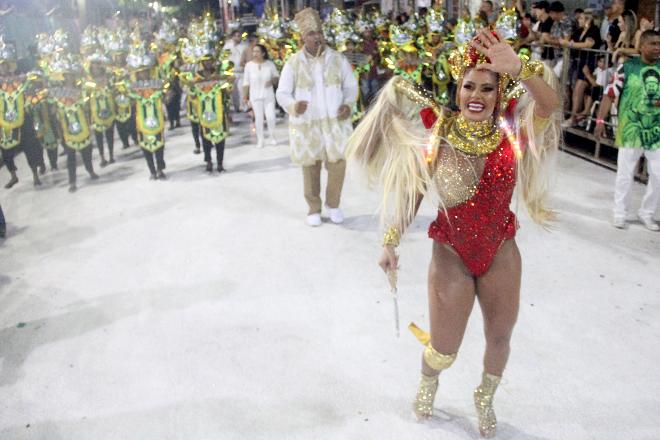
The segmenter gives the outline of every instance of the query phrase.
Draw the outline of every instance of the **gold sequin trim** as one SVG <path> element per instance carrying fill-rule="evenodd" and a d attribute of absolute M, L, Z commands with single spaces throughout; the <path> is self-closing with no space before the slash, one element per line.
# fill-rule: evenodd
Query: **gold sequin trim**
<path fill-rule="evenodd" d="M 456 358 L 457 354 L 442 354 L 437 351 L 429 344 L 425 349 L 423 355 L 424 360 L 427 365 L 431 368 L 438 371 L 446 369 L 450 367 L 453 363 Z"/>
<path fill-rule="evenodd" d="M 450 128 L 448 133 L 447 138 L 451 146 L 465 153 L 480 156 L 487 155 L 496 149 L 500 142 L 502 136 L 500 131 L 491 119 L 484 121 L 476 122 L 467 120 L 460 114 Z"/>
<path fill-rule="evenodd" d="M 400 241 L 400 232 L 396 227 L 392 226 L 384 233 L 383 240 L 383 246 L 390 245 L 395 247 L 399 245 Z"/>
<path fill-rule="evenodd" d="M 407 80 L 401 79 L 396 82 L 396 90 L 402 93 L 410 100 L 423 107 L 432 107 L 436 112 L 440 113 L 440 108 L 438 104 L 431 93 Z"/>
<path fill-rule="evenodd" d="M 495 392 L 501 380 L 501 377 L 489 374 L 484 372 L 482 375 L 482 383 L 475 389 L 474 396 L 474 400 L 479 422 L 479 429 L 483 438 L 492 438 L 495 434 L 496 430 L 497 420 L 493 408 L 493 401 Z"/>
<path fill-rule="evenodd" d="M 526 58 L 521 58 L 522 63 L 520 72 L 515 80 L 524 81 L 536 76 L 542 77 L 544 69 L 542 62 L 538 61 L 530 61 Z"/>
<path fill-rule="evenodd" d="M 417 418 L 420 420 L 428 418 L 432 416 L 434 399 L 437 391 L 438 383 L 438 376 L 427 376 L 422 373 L 419 386 L 413 406 L 413 410 Z"/>

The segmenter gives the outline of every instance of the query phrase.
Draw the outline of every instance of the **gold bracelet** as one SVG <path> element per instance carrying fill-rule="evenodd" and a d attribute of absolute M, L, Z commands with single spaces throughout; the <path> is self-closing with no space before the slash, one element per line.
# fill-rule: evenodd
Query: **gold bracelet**
<path fill-rule="evenodd" d="M 536 76 L 542 77 L 544 68 L 543 63 L 539 61 L 531 61 L 526 58 L 521 58 L 521 69 L 519 73 L 515 79 L 519 81 L 524 81 Z"/>
<path fill-rule="evenodd" d="M 397 228 L 391 225 L 385 233 L 383 237 L 383 246 L 390 245 L 396 247 L 399 245 L 400 239 L 400 234 Z"/>

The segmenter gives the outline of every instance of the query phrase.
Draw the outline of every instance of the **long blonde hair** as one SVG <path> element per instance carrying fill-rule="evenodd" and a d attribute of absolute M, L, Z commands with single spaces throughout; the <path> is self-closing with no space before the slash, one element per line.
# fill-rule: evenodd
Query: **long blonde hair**
<path fill-rule="evenodd" d="M 366 170 L 369 183 L 382 186 L 383 195 L 380 208 L 381 216 L 381 223 L 392 223 L 401 230 L 413 220 L 419 197 L 425 196 L 430 187 L 431 173 L 423 151 L 423 146 L 428 140 L 427 130 L 420 124 L 415 122 L 419 117 L 420 103 L 409 95 L 401 92 L 401 88 L 407 85 L 406 80 L 398 76 L 393 76 L 380 91 L 376 100 L 349 138 L 347 155 L 350 161 L 356 163 Z"/>
<path fill-rule="evenodd" d="M 562 139 L 561 129 L 560 112 L 556 111 L 550 117 L 546 124 L 535 124 L 539 119 L 533 114 L 536 104 L 526 92 L 520 99 L 516 107 L 517 120 L 521 122 L 517 129 L 517 138 L 526 137 L 525 149 L 522 156 L 519 160 L 517 170 L 518 194 L 525 204 L 529 214 L 535 223 L 546 226 L 556 218 L 556 212 L 549 208 L 548 200 L 557 152 Z M 544 67 L 543 79 L 553 90 L 557 91 L 559 87 L 559 81 L 551 69 Z"/>

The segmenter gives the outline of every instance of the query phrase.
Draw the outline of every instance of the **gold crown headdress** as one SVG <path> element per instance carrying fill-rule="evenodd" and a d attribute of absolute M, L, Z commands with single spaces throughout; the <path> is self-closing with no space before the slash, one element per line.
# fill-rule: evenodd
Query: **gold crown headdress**
<path fill-rule="evenodd" d="M 429 34 L 442 34 L 445 30 L 445 20 L 444 15 L 442 11 L 437 11 L 434 9 L 430 9 L 425 18 L 428 31 Z"/>
<path fill-rule="evenodd" d="M 310 32 L 322 32 L 323 29 L 322 22 L 318 13 L 316 10 L 309 7 L 307 7 L 297 13 L 294 18 L 296 24 L 297 24 L 299 31 L 302 36 Z"/>
<path fill-rule="evenodd" d="M 468 69 L 471 69 L 481 64 L 491 63 L 490 59 L 469 44 L 471 42 L 466 42 L 461 46 L 451 51 L 448 60 L 452 77 L 457 81 L 461 80 Z M 524 89 L 520 83 L 507 74 L 498 73 L 498 97 L 500 106 L 500 110 L 504 110 L 511 99 L 520 97 L 524 93 Z M 493 34 L 498 39 L 497 35 Z"/>

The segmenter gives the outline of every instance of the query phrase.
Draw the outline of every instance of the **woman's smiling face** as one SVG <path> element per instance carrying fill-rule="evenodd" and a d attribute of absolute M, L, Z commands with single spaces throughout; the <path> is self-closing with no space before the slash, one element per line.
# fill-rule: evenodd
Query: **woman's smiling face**
<path fill-rule="evenodd" d="M 463 78 L 459 92 L 459 108 L 461 113 L 465 119 L 477 122 L 486 120 L 492 117 L 494 112 L 497 101 L 497 75 L 491 71 L 485 70 L 470 69 L 466 73 Z"/>

